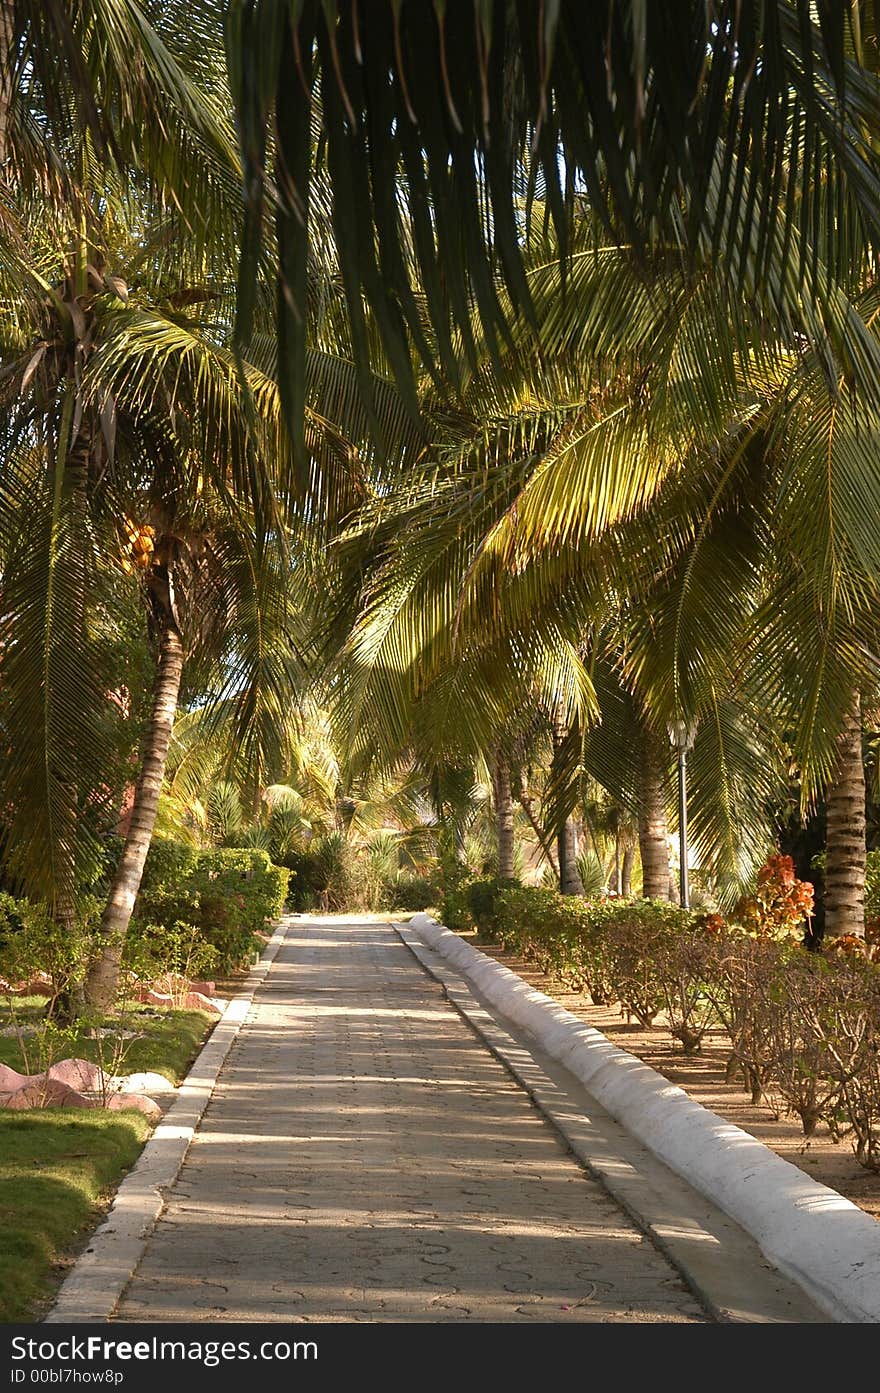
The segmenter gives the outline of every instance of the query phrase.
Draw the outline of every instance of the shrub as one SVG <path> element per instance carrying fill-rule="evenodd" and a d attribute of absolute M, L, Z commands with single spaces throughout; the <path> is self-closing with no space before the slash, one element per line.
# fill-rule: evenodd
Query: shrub
<path fill-rule="evenodd" d="M 416 911 L 424 911 L 439 904 L 441 897 L 441 890 L 436 875 L 423 875 L 400 872 L 390 887 L 390 907 L 397 909 L 406 909 Z"/>
<path fill-rule="evenodd" d="M 265 930 L 282 911 L 287 896 L 288 870 L 273 865 L 267 852 L 259 849 L 223 848 L 200 852 L 192 881 L 199 898 L 200 926 L 205 939 L 217 952 L 216 962 L 221 971 L 228 971 L 245 964 L 258 946 L 257 933 Z"/>
<path fill-rule="evenodd" d="M 615 991 L 627 1016 L 634 1016 L 643 1026 L 649 1026 L 665 1004 L 664 975 L 664 957 L 670 936 L 689 927 L 692 921 L 691 915 L 666 901 L 650 900 L 623 902 L 616 900 L 603 907 L 603 932 L 607 939 L 610 958 L 609 973 Z"/>
<path fill-rule="evenodd" d="M 512 879 L 495 877 L 491 879 L 474 880 L 469 882 L 465 892 L 468 911 L 479 931 L 491 937 L 495 931 L 496 921 L 496 901 L 500 893 L 506 889 L 518 886 L 518 882 Z"/>
<path fill-rule="evenodd" d="M 173 925 L 132 923 L 132 929 L 126 941 L 123 965 L 139 979 L 167 983 L 169 990 L 178 983 L 187 983 L 193 979 L 207 976 L 217 965 L 219 955 L 215 946 L 207 941 L 200 927 L 193 923 L 178 920 Z"/>
<path fill-rule="evenodd" d="M 664 901 L 589 900 L 562 896 L 555 891 L 489 881 L 458 882 L 455 893 L 484 933 L 579 990 L 587 988 L 597 1003 L 617 999 L 625 1012 L 649 1026 L 663 1009 L 673 1035 L 688 1053 L 698 1052 L 707 1028 L 719 1022 L 730 1038 L 729 1083 L 740 1070 L 756 1104 L 766 1097 L 799 1119 L 807 1136 L 823 1121 L 835 1137 L 849 1136 L 861 1165 L 880 1171 L 880 968 L 863 950 L 820 955 L 808 952 L 790 933 L 806 901 L 779 857 L 759 886 L 760 914 L 746 914 L 751 933 L 716 914 L 692 915 Z"/>
<path fill-rule="evenodd" d="M 186 960 L 200 972 L 209 965 L 227 973 L 247 964 L 258 945 L 257 933 L 266 930 L 283 909 L 288 886 L 289 870 L 274 865 L 266 851 L 254 848 L 221 848 L 199 851 L 179 843 L 156 838 L 150 849 L 133 921 L 132 935 L 146 964 L 152 960 L 162 972 L 177 971 L 172 962 Z M 191 932 L 195 930 L 214 955 L 197 951 Z M 133 963 L 136 951 L 133 945 L 130 958 Z"/>
<path fill-rule="evenodd" d="M 613 997 L 607 973 L 608 964 L 597 923 L 602 908 L 579 897 L 563 896 L 557 891 L 543 888 L 518 887 L 504 890 L 498 899 L 504 910 L 497 922 L 496 935 L 500 941 L 533 960 L 545 971 L 551 971 L 575 990 L 589 990 L 595 1003 L 602 1004 Z"/>
<path fill-rule="evenodd" d="M 342 832 L 334 832 L 315 838 L 306 851 L 287 853 L 283 859 L 294 875 L 291 898 L 297 910 L 378 910 L 386 908 L 422 909 L 438 902 L 439 890 L 435 884 L 428 894 L 421 876 L 398 872 L 399 838 L 395 832 L 383 830 L 373 834 L 365 845 L 358 845 Z"/>
<path fill-rule="evenodd" d="M 730 1040 L 732 1049 L 727 1068 L 727 1081 L 732 1082 L 740 1070 L 755 1103 L 760 1102 L 767 1079 L 770 1059 L 766 1014 L 763 1007 L 762 991 L 780 980 L 791 947 L 766 937 L 749 935 L 734 926 L 724 926 L 710 933 L 710 950 L 705 988 L 707 996 Z"/>
<path fill-rule="evenodd" d="M 790 856 L 772 855 L 758 873 L 756 894 L 740 899 L 733 916 L 747 931 L 778 939 L 789 937 L 803 939 L 813 913 L 814 903 L 814 886 L 809 882 L 799 880 L 795 874 L 793 861 Z"/>
<path fill-rule="evenodd" d="M 472 914 L 502 944 L 535 961 L 543 970 L 552 972 L 578 991 L 586 987 L 597 1005 L 618 998 L 626 1012 L 648 1025 L 665 1002 L 656 949 L 660 939 L 691 924 L 691 916 L 664 901 L 589 900 L 539 888 L 505 886 L 496 882 L 478 882 L 470 888 Z"/>
<path fill-rule="evenodd" d="M 442 869 L 442 882 L 443 888 L 440 906 L 441 921 L 448 928 L 455 931 L 461 931 L 471 928 L 473 923 L 468 906 L 467 889 L 471 877 L 470 872 L 466 866 L 450 858 L 444 858 Z"/>
<path fill-rule="evenodd" d="M 0 976 L 10 982 L 25 981 L 38 975 L 46 976 L 51 982 L 50 1015 L 59 999 L 66 1002 L 85 973 L 91 938 L 101 910 L 100 901 L 91 896 L 81 896 L 77 906 L 77 917 L 72 930 L 55 922 L 46 907 L 2 892 L 0 896 Z"/>
<path fill-rule="evenodd" d="M 719 1020 L 708 986 L 713 957 L 713 943 L 711 935 L 702 927 L 694 929 L 686 927 L 681 932 L 667 936 L 659 943 L 659 976 L 665 1010 L 673 1037 L 681 1042 L 685 1054 L 691 1055 L 699 1053 L 705 1032 Z"/>
<path fill-rule="evenodd" d="M 769 1096 L 777 1098 L 779 1107 L 800 1119 L 804 1136 L 811 1136 L 823 1118 L 836 1133 L 839 1125 L 840 1072 L 832 1056 L 836 1056 L 846 1074 L 860 1054 L 859 1032 L 847 1043 L 839 1029 L 841 1019 L 839 994 L 846 985 L 846 973 L 832 971 L 827 960 L 798 948 L 788 957 L 782 974 L 762 976 L 756 985 L 758 1009 L 764 1025 L 763 1049 L 767 1059 L 766 1086 Z"/>

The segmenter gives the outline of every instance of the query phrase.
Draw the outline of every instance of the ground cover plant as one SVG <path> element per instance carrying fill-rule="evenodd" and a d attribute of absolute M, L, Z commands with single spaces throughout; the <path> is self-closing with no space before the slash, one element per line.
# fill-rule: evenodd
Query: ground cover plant
<path fill-rule="evenodd" d="M 11 1033 L 0 1036 L 0 1061 L 21 1073 L 38 1073 L 61 1058 L 81 1058 L 100 1065 L 108 1074 L 123 1074 L 142 1072 L 163 1073 L 174 1085 L 182 1082 L 206 1035 L 218 1018 L 201 1011 L 154 1008 L 133 1003 L 123 1013 L 105 1016 L 101 1025 L 82 1021 L 67 1027 L 54 1027 L 45 1023 L 45 998 L 33 997 L 17 1002 L 13 1012 L 0 998 L 0 1021 L 5 1032 L 22 1027 L 22 1034 Z M 103 1037 L 95 1033 L 99 1030 L 108 1031 Z"/>

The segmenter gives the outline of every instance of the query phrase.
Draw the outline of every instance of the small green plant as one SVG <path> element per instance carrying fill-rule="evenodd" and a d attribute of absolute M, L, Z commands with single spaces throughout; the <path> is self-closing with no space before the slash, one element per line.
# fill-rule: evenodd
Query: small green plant
<path fill-rule="evenodd" d="M 438 905 L 441 898 L 441 891 L 437 876 L 432 874 L 423 875 L 399 872 L 390 888 L 391 908 L 418 911 L 427 910 Z"/>
<path fill-rule="evenodd" d="M 205 977 L 216 966 L 218 959 L 217 948 L 206 940 L 200 928 L 188 921 L 178 920 L 173 925 L 137 924 L 136 931 L 130 934 L 126 944 L 123 965 L 136 980 L 152 982 L 158 991 L 166 991 L 174 1000 L 175 1006 L 180 1004 L 179 998 L 188 991 L 188 984 L 192 979 Z"/>

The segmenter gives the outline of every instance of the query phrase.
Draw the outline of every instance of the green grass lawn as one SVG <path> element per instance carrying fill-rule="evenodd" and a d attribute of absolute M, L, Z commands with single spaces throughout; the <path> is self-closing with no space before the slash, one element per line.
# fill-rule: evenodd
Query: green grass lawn
<path fill-rule="evenodd" d="M 70 1057 L 84 1058 L 101 1064 L 110 1073 L 128 1074 L 133 1072 L 154 1071 L 165 1074 L 174 1084 L 181 1081 L 211 1026 L 217 1018 L 199 1011 L 171 1010 L 154 1014 L 150 1007 L 133 1006 L 121 1022 L 124 1029 L 141 1034 L 142 1038 L 120 1041 L 118 1047 L 112 1037 L 101 1040 L 89 1038 L 84 1027 L 54 1029 L 42 1039 L 40 1033 L 19 1041 L 16 1037 L 0 1036 L 0 1060 L 21 1072 L 39 1073 L 55 1060 Z M 26 998 L 15 1007 L 15 1020 L 24 1026 L 38 1023 L 45 1003 L 42 999 Z M 13 1018 L 0 1001 L 0 1025 L 10 1025 Z M 109 1017 L 104 1024 L 110 1026 L 115 1023 Z"/>
<path fill-rule="evenodd" d="M 77 1247 L 90 1232 L 102 1207 L 136 1159 L 151 1130 L 146 1117 L 135 1111 L 106 1113 L 53 1109 L 8 1113 L 0 1108 L 0 1322 L 38 1320 Z M 85 1037 L 82 1028 L 55 1033 L 44 1042 L 52 1057 L 41 1054 L 38 1035 L 19 1044 L 16 1038 L 0 1037 L 0 1060 L 23 1072 L 38 1072 L 54 1059 L 73 1056 L 101 1062 L 111 1072 L 157 1071 L 179 1084 L 216 1019 L 198 1011 L 170 1011 L 153 1015 L 148 1008 L 134 1008 L 126 1015 L 125 1028 L 143 1032 L 143 1038 L 124 1042 L 124 1058 L 115 1058 L 112 1038 L 102 1041 Z M 16 1004 L 16 1020 L 36 1022 L 45 1003 L 32 999 Z M 0 1023 L 9 1024 L 9 1012 L 0 1009 Z"/>
<path fill-rule="evenodd" d="M 11 1113 L 0 1110 L 0 1317 L 4 1322 L 37 1320 L 42 1307 L 64 1269 L 65 1259 L 93 1226 L 99 1204 L 108 1197 L 136 1159 L 151 1129 L 146 1117 L 136 1112 L 113 1113 L 52 1110 Z"/>

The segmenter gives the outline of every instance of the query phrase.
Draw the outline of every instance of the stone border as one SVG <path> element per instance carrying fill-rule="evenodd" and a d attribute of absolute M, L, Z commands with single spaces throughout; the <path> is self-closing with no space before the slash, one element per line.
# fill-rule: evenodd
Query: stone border
<path fill-rule="evenodd" d="M 834 1190 L 815 1181 L 740 1128 L 708 1110 L 645 1063 L 616 1046 L 561 1005 L 427 915 L 419 913 L 408 922 L 426 945 L 448 960 L 497 1009 L 531 1034 L 546 1053 L 566 1066 L 615 1119 L 675 1171 L 740 1224 L 774 1266 L 798 1283 L 824 1312 L 838 1322 L 880 1323 L 880 1224 Z"/>
<path fill-rule="evenodd" d="M 44 1323 L 107 1322 L 141 1259 L 149 1237 L 163 1209 L 166 1193 L 176 1180 L 193 1137 L 211 1097 L 218 1076 L 231 1047 L 247 1017 L 255 995 L 285 939 L 291 916 L 282 917 L 261 957 L 244 982 L 242 993 L 232 998 L 206 1041 L 171 1105 L 145 1145 L 135 1165 L 122 1180 L 108 1214 L 62 1284 Z"/>

